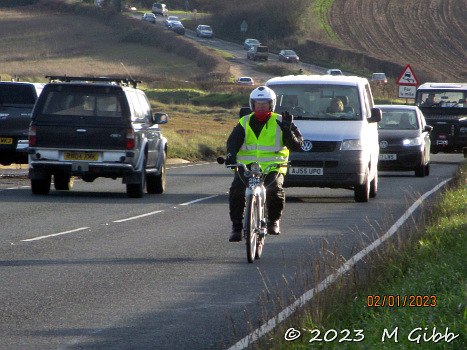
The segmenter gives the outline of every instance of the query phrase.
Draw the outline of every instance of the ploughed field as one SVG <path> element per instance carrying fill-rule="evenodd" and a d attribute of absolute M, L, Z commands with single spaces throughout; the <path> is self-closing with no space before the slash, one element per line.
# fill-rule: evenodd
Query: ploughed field
<path fill-rule="evenodd" d="M 357 51 L 404 65 L 410 64 L 417 75 L 417 70 L 431 72 L 442 81 L 461 82 L 467 79 L 466 53 L 467 49 L 467 9 L 466 0 L 353 0 L 334 0 L 329 16 L 329 22 L 334 32 L 339 38 L 342 44 Z"/>

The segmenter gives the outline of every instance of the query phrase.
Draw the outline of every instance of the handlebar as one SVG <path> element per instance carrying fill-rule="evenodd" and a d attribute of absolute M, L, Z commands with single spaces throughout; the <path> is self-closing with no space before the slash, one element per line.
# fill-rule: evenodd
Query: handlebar
<path fill-rule="evenodd" d="M 265 173 L 271 168 L 279 168 L 284 166 L 288 166 L 289 162 L 283 162 L 285 163 L 280 163 L 272 164 L 268 165 L 266 169 L 263 171 L 260 170 L 260 172 Z M 250 172 L 250 171 L 244 163 L 238 162 L 236 164 L 228 165 L 225 166 L 228 168 L 232 168 L 243 167 L 245 171 L 246 172 Z M 225 158 L 221 157 L 218 157 L 217 160 L 218 164 L 225 164 Z"/>

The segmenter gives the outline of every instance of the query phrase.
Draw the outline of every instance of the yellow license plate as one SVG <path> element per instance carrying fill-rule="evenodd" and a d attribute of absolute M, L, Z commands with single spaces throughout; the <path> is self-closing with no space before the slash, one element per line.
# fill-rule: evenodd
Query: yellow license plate
<path fill-rule="evenodd" d="M 0 144 L 13 144 L 13 138 L 0 137 Z"/>
<path fill-rule="evenodd" d="M 65 152 L 64 155 L 64 159 L 66 160 L 85 161 L 98 161 L 98 153 L 96 152 Z"/>

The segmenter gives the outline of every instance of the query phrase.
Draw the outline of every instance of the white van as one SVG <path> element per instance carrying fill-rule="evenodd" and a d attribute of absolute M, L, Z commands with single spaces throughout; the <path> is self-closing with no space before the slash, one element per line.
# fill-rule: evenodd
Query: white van
<path fill-rule="evenodd" d="M 368 79 L 352 76 L 312 75 L 278 77 L 271 79 L 265 84 L 277 93 L 276 113 L 287 111 L 293 115 L 295 125 L 299 128 L 304 140 L 302 152 L 290 152 L 290 167 L 285 179 L 284 187 L 318 187 L 341 188 L 353 190 L 355 202 L 366 202 L 377 194 L 379 149 L 377 124 L 381 119 L 381 111 L 375 107 Z"/>

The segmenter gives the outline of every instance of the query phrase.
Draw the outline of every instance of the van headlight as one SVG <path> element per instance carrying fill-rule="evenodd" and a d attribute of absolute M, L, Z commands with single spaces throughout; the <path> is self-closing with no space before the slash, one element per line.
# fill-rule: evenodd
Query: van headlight
<path fill-rule="evenodd" d="M 402 142 L 403 146 L 418 146 L 422 145 L 422 138 L 420 137 L 415 137 L 417 138 L 412 138 L 404 139 Z"/>
<path fill-rule="evenodd" d="M 362 150 L 362 143 L 360 139 L 351 139 L 349 140 L 343 140 L 341 147 L 341 150 Z"/>

